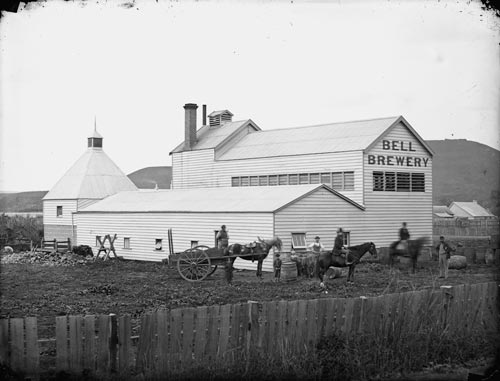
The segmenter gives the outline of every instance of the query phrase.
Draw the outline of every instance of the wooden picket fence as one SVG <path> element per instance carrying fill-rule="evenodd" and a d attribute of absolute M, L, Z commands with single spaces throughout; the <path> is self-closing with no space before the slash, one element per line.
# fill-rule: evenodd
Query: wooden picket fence
<path fill-rule="evenodd" d="M 427 290 L 370 297 L 348 298 L 323 298 L 311 300 L 256 302 L 162 310 L 142 316 L 138 338 L 133 336 L 130 315 L 72 316 L 56 317 L 55 333 L 55 370 L 78 374 L 84 371 L 99 375 L 117 374 L 125 377 L 132 374 L 142 374 L 147 377 L 185 371 L 198 366 L 206 367 L 222 364 L 227 368 L 234 364 L 250 364 L 252 356 L 258 353 L 279 358 L 312 350 L 322 337 L 335 332 L 345 333 L 348 338 L 358 334 L 372 334 L 385 337 L 407 331 L 416 332 L 423 327 L 431 326 L 444 331 L 466 333 L 476 329 L 485 332 L 498 332 L 498 283 L 489 283 L 454 286 L 443 286 L 438 290 Z M 51 340 L 38 338 L 36 317 L 0 319 L 0 361 L 17 371 L 21 371 L 33 378 L 52 369 L 42 369 L 40 362 L 40 342 Z"/>

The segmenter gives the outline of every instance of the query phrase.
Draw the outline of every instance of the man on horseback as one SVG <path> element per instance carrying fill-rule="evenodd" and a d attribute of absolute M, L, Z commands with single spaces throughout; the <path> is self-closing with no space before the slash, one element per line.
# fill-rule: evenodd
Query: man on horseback
<path fill-rule="evenodd" d="M 335 239 L 334 246 L 332 251 L 332 255 L 339 256 L 345 259 L 346 265 L 349 265 L 353 262 L 348 262 L 348 258 L 349 252 L 347 248 L 344 248 L 343 241 L 343 230 L 344 229 L 340 228 L 337 231 L 337 235 Z"/>
<path fill-rule="evenodd" d="M 408 241 L 410 237 L 409 231 L 408 231 L 406 222 L 403 222 L 399 232 L 400 241 L 398 243 L 396 247 L 396 249 L 403 251 L 408 254 Z"/>

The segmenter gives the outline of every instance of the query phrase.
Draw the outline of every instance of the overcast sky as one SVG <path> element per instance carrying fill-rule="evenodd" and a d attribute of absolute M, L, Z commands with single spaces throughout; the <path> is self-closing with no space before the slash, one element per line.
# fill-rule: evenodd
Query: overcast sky
<path fill-rule="evenodd" d="M 0 191 L 49 190 L 86 149 L 86 138 L 92 133 L 97 115 L 97 130 L 104 136 L 104 150 L 126 174 L 144 167 L 171 165 L 170 151 L 183 140 L 184 103 L 198 103 L 201 123 L 201 104 L 207 104 L 208 110 L 229 109 L 234 115 L 233 120 L 252 119 L 262 130 L 399 115 L 403 115 L 424 139 L 469 139 L 499 149 L 500 54 L 499 21 L 492 12 L 483 11 L 479 1 L 276 1 L 145 1 L 90 1 L 83 2 L 51 1 L 20 6 L 18 13 L 3 12 L 0 27 Z"/>

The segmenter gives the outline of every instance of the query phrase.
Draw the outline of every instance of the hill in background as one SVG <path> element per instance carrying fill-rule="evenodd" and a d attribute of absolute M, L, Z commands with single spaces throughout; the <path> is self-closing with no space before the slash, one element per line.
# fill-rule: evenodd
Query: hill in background
<path fill-rule="evenodd" d="M 500 217 L 500 151 L 483 144 L 463 139 L 447 140 L 431 140 L 427 142 L 435 154 L 433 165 L 433 199 L 434 205 L 448 205 L 453 201 L 469 201 L 476 200 L 494 214 Z M 42 212 L 42 199 L 47 191 L 38 192 L 0 193 L 0 212 Z M 159 189 L 169 189 L 172 177 L 172 168 L 167 166 L 143 168 L 128 175 L 138 188 L 145 189 L 154 189 L 157 183 Z"/>
<path fill-rule="evenodd" d="M 159 189 L 170 189 L 170 186 L 172 178 L 172 168 L 168 166 L 160 166 L 158 167 L 149 167 L 138 170 L 128 175 L 128 176 L 137 187 L 141 189 L 154 189 L 157 184 Z"/>
<path fill-rule="evenodd" d="M 463 139 L 451 140 L 432 140 L 426 141 L 435 153 L 433 164 L 433 199 L 434 205 L 448 205 L 453 201 L 463 202 L 476 200 L 480 204 L 494 214 L 500 217 L 500 151 L 483 144 Z"/>
<path fill-rule="evenodd" d="M 31 192 L 7 193 L 0 193 L 0 212 L 43 212 L 42 198 L 47 194 L 47 191 L 29 191 Z"/>

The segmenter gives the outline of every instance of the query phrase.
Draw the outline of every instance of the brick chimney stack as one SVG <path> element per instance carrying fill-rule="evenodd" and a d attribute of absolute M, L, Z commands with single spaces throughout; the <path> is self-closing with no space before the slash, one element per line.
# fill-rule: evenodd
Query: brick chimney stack
<path fill-rule="evenodd" d="M 184 105 L 185 113 L 185 149 L 189 150 L 193 148 L 196 143 L 197 117 L 197 108 L 198 108 L 197 104 L 189 103 Z"/>

